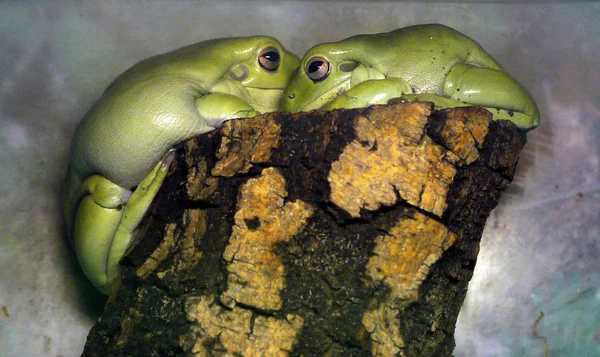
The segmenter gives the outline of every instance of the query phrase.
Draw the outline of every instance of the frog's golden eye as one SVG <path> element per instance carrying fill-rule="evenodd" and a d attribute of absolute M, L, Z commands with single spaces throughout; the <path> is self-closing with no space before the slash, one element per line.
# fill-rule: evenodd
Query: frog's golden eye
<path fill-rule="evenodd" d="M 272 46 L 271 46 L 262 50 L 258 58 L 258 63 L 259 61 L 260 66 L 268 71 L 275 71 L 279 68 L 280 64 L 280 55 L 278 49 Z"/>
<path fill-rule="evenodd" d="M 329 62 L 325 59 L 321 57 L 313 57 L 307 62 L 306 69 L 309 78 L 314 82 L 323 81 L 329 74 L 330 70 L 330 66 Z"/>

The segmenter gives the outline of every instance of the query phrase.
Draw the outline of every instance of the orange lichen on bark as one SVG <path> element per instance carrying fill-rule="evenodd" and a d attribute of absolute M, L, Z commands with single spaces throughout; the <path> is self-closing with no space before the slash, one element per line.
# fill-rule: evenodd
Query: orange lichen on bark
<path fill-rule="evenodd" d="M 346 146 L 337 161 L 333 163 L 328 178 L 331 189 L 331 201 L 354 217 L 360 216 L 360 209 L 377 210 L 383 205 L 394 205 L 397 201 L 399 196 L 408 203 L 439 216 L 443 214 L 446 207 L 446 194 L 456 172 L 454 165 L 459 160 L 457 156 L 443 147 L 434 143 L 429 137 L 425 136 L 425 126 L 431 111 L 431 106 L 425 102 L 418 105 L 401 105 L 378 107 L 374 110 L 370 110 L 356 120 L 355 128 L 357 139 Z"/>
<path fill-rule="evenodd" d="M 218 187 L 218 179 L 209 175 L 208 163 L 205 157 L 197 158 L 195 155 L 187 154 L 185 155 L 186 165 L 188 169 L 186 181 L 186 187 L 188 198 L 191 200 L 201 200 L 210 196 Z M 186 153 L 198 151 L 197 142 L 192 140 L 186 142 L 185 147 Z"/>
<path fill-rule="evenodd" d="M 302 201 L 284 202 L 287 195 L 285 180 L 277 168 L 265 168 L 259 178 L 249 179 L 240 189 L 238 197 L 238 208 L 234 218 L 235 224 L 228 244 L 223 255 L 227 262 L 228 280 L 227 290 L 221 295 L 221 301 L 228 306 L 233 306 L 236 302 L 266 310 L 277 310 L 281 308 L 280 291 L 285 287 L 285 269 L 280 257 L 275 252 L 276 244 L 288 240 L 302 228 L 313 212 L 313 207 Z"/>
<path fill-rule="evenodd" d="M 157 270 L 163 260 L 167 258 L 173 251 L 177 251 L 178 259 L 175 260 L 176 263 L 169 265 L 166 269 L 156 272 L 156 276 L 160 279 L 164 279 L 168 275 L 177 275 L 180 271 L 196 264 L 202 257 L 203 253 L 195 248 L 195 239 L 203 237 L 206 230 L 206 211 L 198 209 L 190 209 L 184 211 L 182 222 L 185 229 L 182 231 L 177 224 L 168 224 L 165 231 L 163 241 L 136 271 L 138 277 L 145 278 Z"/>
<path fill-rule="evenodd" d="M 399 332 L 400 326 L 400 322 L 397 317 L 399 311 L 382 304 L 378 309 L 367 311 L 363 316 L 362 323 L 366 330 L 370 335 L 372 343 L 371 352 L 374 357 L 397 357 L 399 352 L 402 357 L 401 348 L 405 346 L 403 339 Z"/>
<path fill-rule="evenodd" d="M 143 264 L 135 270 L 138 277 L 144 278 L 148 277 L 151 273 L 155 271 L 162 262 L 167 258 L 175 244 L 175 238 L 174 233 L 177 225 L 173 223 L 166 225 L 164 237 L 159 246 L 154 250 L 149 258 L 145 260 Z"/>
<path fill-rule="evenodd" d="M 187 318 L 197 324 L 192 328 L 195 342 L 191 352 L 196 356 L 214 356 L 214 355 L 255 357 L 270 356 L 288 356 L 304 323 L 300 316 L 289 315 L 284 319 L 254 315 L 251 311 L 237 306 L 230 310 L 223 307 L 216 303 L 214 297 L 201 296 L 189 298 L 186 303 Z"/>
<path fill-rule="evenodd" d="M 278 147 L 280 139 L 280 127 L 273 118 L 273 113 L 267 113 L 259 117 L 253 118 L 250 120 L 233 120 L 224 122 L 220 132 L 222 141 L 220 146 L 216 155 L 219 160 L 210 173 L 214 176 L 231 177 L 238 173 L 246 173 L 254 164 L 266 162 L 270 157 L 273 148 Z"/>
<path fill-rule="evenodd" d="M 403 356 L 404 339 L 400 332 L 401 321 L 397 319 L 398 307 L 401 301 L 417 301 L 420 286 L 427 276 L 431 267 L 456 240 L 458 236 L 451 232 L 441 223 L 413 209 L 409 215 L 403 215 L 387 233 L 376 237 L 376 245 L 366 267 L 367 275 L 376 281 L 381 281 L 391 289 L 389 297 L 376 308 L 368 311 L 363 315 L 362 322 L 372 341 L 372 355 L 380 357 Z"/>
<path fill-rule="evenodd" d="M 402 216 L 390 230 L 387 234 L 382 234 L 376 238 L 376 245 L 367 265 L 367 274 L 376 281 L 382 281 L 391 288 L 394 297 L 416 301 L 418 297 L 418 289 L 429 273 L 430 266 L 436 262 L 441 256 L 456 240 L 457 236 L 441 223 L 415 210 L 410 216 Z"/>
<path fill-rule="evenodd" d="M 443 129 L 440 135 L 446 146 L 468 164 L 474 162 L 479 156 L 479 149 L 482 145 L 488 132 L 489 124 L 492 119 L 492 114 L 488 111 L 479 107 L 461 107 L 446 111 L 448 116 Z"/>

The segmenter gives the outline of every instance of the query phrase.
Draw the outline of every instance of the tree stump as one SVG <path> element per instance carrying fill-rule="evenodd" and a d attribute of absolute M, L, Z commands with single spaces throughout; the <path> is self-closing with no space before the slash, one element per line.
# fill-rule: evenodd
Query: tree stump
<path fill-rule="evenodd" d="M 525 137 L 510 121 L 491 121 L 491 114 L 482 108 L 468 107 L 434 111 L 431 103 L 401 103 L 353 110 L 317 111 L 295 114 L 271 113 L 253 118 L 227 121 L 220 130 L 186 141 L 178 147 L 173 167 L 139 232 L 141 238 L 121 263 L 122 268 L 103 313 L 89 335 L 83 356 L 450 356 L 453 350 L 455 324 L 471 278 L 485 221 L 511 180 Z"/>

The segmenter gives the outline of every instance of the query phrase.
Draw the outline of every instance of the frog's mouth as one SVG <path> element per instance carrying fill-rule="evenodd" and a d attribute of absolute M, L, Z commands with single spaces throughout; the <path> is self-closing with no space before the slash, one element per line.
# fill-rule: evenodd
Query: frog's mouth
<path fill-rule="evenodd" d="M 266 88 L 250 87 L 246 87 L 247 92 L 248 94 L 247 98 L 244 98 L 248 104 L 250 104 L 253 108 L 261 113 L 271 112 L 279 110 L 281 105 L 281 99 L 283 94 L 284 88 Z"/>
<path fill-rule="evenodd" d="M 348 80 L 341 82 L 335 86 L 320 94 L 315 92 L 316 97 L 301 107 L 298 111 L 308 111 L 322 108 L 330 103 L 337 98 L 345 94 L 350 88 L 350 80 Z"/>

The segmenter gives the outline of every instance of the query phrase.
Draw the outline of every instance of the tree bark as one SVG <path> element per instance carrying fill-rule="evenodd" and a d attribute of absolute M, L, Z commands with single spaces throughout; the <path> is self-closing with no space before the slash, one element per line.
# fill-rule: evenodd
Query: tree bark
<path fill-rule="evenodd" d="M 402 103 L 351 110 L 317 111 L 296 114 L 270 113 L 254 118 L 227 121 L 220 130 L 188 140 L 178 147 L 174 165 L 140 230 L 140 239 L 121 262 L 122 268 L 104 312 L 90 332 L 83 356 L 450 356 L 454 348 L 454 327 L 474 269 L 485 220 L 510 182 L 525 138 L 510 121 L 492 121 L 490 112 L 474 107 L 434 111 L 430 103 Z"/>

